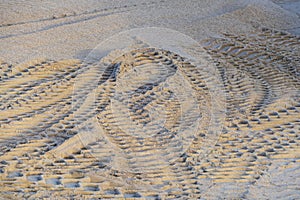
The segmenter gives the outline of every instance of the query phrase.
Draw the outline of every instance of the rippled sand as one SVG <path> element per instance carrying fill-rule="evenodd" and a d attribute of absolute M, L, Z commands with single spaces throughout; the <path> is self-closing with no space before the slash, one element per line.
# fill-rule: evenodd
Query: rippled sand
<path fill-rule="evenodd" d="M 299 72 L 300 64 L 299 13 L 294 9 L 298 2 L 278 1 L 242 1 L 238 2 L 226 1 L 154 1 L 100 2 L 91 0 L 84 4 L 72 2 L 73 6 L 52 1 L 43 4 L 33 1 L 9 1 L 1 4 L 1 35 L 0 99 L 0 197 L 4 199 L 27 198 L 72 199 L 115 198 L 184 199 L 295 199 L 300 198 L 299 188 L 300 180 L 300 114 L 300 83 Z M 96 46 L 104 39 L 123 30 L 149 26 L 157 26 L 175 29 L 198 41 L 198 47 L 180 43 L 180 36 L 174 44 L 184 46 L 197 57 L 196 61 L 174 47 L 166 49 L 148 43 L 139 38 L 133 38 L 137 45 L 124 53 L 117 48 L 102 59 L 88 60 L 89 56 L 98 56 L 105 46 Z M 159 35 L 153 40 L 167 43 L 168 38 Z M 113 38 L 112 43 L 118 45 L 118 41 Z"/>

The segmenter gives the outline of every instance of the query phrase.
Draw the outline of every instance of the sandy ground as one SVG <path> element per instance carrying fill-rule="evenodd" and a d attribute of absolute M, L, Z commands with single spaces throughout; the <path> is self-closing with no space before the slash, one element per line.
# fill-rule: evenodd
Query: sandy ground
<path fill-rule="evenodd" d="M 51 59 L 82 58 L 101 41 L 112 35 L 121 31 L 139 27 L 162 27 L 174 29 L 190 36 L 194 39 L 198 41 L 208 36 L 217 35 L 219 31 L 226 31 L 238 33 L 246 33 L 251 30 L 256 25 L 286 30 L 295 31 L 299 30 L 299 17 L 297 13 L 284 10 L 283 8 L 291 7 L 290 10 L 297 11 L 296 6 L 284 6 L 290 4 L 285 4 L 280 2 L 279 6 L 268 1 L 251 1 L 247 0 L 239 1 L 192 1 L 188 3 L 180 1 L 125 1 L 91 1 L 84 3 L 79 3 L 76 1 L 44 1 L 41 3 L 38 1 L 9 1 L 1 3 L 1 57 L 6 61 L 15 63 L 19 63 L 40 57 L 45 57 Z"/>
<path fill-rule="evenodd" d="M 0 71 L 0 198 L 23 199 L 66 199 L 120 198 L 177 199 L 300 199 L 300 193 L 300 97 L 300 60 L 300 11 L 300 0 L 243 0 L 239 1 L 225 0 L 151 0 L 104 1 L 88 0 L 83 2 L 74 0 L 16 1 L 1 0 L 0 5 L 0 57 L 2 61 Z"/>

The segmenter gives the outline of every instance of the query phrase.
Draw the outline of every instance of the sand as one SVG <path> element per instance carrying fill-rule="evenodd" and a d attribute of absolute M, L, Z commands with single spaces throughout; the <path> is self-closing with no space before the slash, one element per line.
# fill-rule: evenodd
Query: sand
<path fill-rule="evenodd" d="M 270 1 L 247 0 L 237 1 L 225 0 L 179 1 L 175 0 L 143 1 L 100 1 L 90 0 L 83 2 L 69 0 L 63 1 L 1 1 L 0 38 L 1 42 L 0 59 L 0 177 L 0 199 L 136 199 L 300 199 L 300 146 L 300 89 L 299 69 L 300 48 L 299 1 L 278 0 Z"/>

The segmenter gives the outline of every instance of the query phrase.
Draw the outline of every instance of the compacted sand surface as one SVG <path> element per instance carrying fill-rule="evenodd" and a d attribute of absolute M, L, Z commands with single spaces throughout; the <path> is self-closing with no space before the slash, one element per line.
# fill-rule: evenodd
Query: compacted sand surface
<path fill-rule="evenodd" d="M 0 39 L 1 43 L 0 88 L 0 199 L 230 199 L 300 199 L 300 76 L 299 1 L 205 0 L 101 1 L 89 0 L 84 2 L 72 1 L 5 1 L 0 2 Z"/>

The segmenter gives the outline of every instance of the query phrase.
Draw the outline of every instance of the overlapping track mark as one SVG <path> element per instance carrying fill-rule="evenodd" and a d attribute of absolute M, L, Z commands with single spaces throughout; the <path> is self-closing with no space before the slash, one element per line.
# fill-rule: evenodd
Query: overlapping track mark
<path fill-rule="evenodd" d="M 201 67 L 197 68 L 180 56 L 168 51 L 148 49 L 126 55 L 106 66 L 106 71 L 99 71 L 96 65 L 84 66 L 79 63 L 47 62 L 35 65 L 30 65 L 18 70 L 6 64 L 1 65 L 1 94 L 1 112 L 7 114 L 1 116 L 1 153 L 0 161 L 1 187 L 7 193 L 22 197 L 47 197 L 48 193 L 43 189 L 51 190 L 51 194 L 60 197 L 64 195 L 91 198 L 95 197 L 108 198 L 138 197 L 161 198 L 200 198 L 205 189 L 209 187 L 206 182 L 254 182 L 262 176 L 274 159 L 299 158 L 300 127 L 299 110 L 300 106 L 299 91 L 299 38 L 285 33 L 264 29 L 253 34 L 238 36 L 225 34 L 223 39 L 210 39 L 202 43 L 215 61 L 221 75 L 226 94 L 227 116 L 225 126 L 219 138 L 213 138 L 217 145 L 208 147 L 204 144 L 210 136 L 207 125 L 211 119 L 208 113 L 212 104 L 207 82 L 209 78 L 202 74 Z M 193 117 L 201 119 L 200 125 L 188 149 L 177 159 L 172 159 L 178 150 L 176 140 L 172 140 L 180 128 L 185 129 L 196 121 L 192 118 L 193 109 L 187 112 L 185 126 L 179 127 L 185 117 L 181 110 L 181 100 L 179 95 L 164 87 L 179 71 L 194 92 L 200 114 Z M 44 154 L 78 132 L 75 127 L 96 117 L 106 134 L 108 140 L 100 139 L 90 143 L 81 149 L 62 158 L 52 159 L 45 158 Z M 149 63 L 153 69 L 161 69 L 159 78 L 141 84 L 125 82 L 130 89 L 125 91 L 117 85 L 127 73 L 139 73 L 139 66 L 146 71 Z M 160 105 L 167 119 L 163 127 L 153 125 L 150 113 L 155 105 Z M 76 78 L 87 81 L 77 83 L 77 89 L 72 94 L 68 92 Z M 95 102 L 87 102 L 86 97 L 92 89 L 96 92 Z M 89 74 L 102 73 L 102 77 L 91 79 Z M 203 147 L 210 149 L 210 153 L 201 156 Z M 127 131 L 131 129 L 136 135 L 141 134 L 140 138 Z M 57 70 L 48 70 L 57 64 Z M 119 116 L 117 111 L 129 114 Z M 127 63 L 127 56 L 134 59 Z M 150 127 L 143 131 L 138 127 Z M 132 120 L 132 124 L 125 123 L 128 119 Z M 155 132 L 153 137 L 144 137 Z M 115 158 L 119 167 L 113 163 Z M 44 73 L 37 73 L 44 68 Z M 18 135 L 12 130 L 19 130 Z M 26 111 L 33 108 L 34 112 Z"/>
<path fill-rule="evenodd" d="M 117 63 L 115 65 L 109 66 L 99 82 L 96 100 L 100 102 L 97 103 L 94 111 L 99 111 L 98 118 L 105 129 L 109 136 L 125 153 L 131 169 L 145 167 L 152 170 L 146 174 L 149 183 L 153 178 L 157 179 L 162 185 L 153 186 L 156 194 L 161 187 L 169 187 L 165 182 L 162 173 L 168 176 L 173 176 L 177 179 L 182 176 L 178 181 L 185 185 L 186 188 L 197 188 L 196 183 L 191 183 L 195 186 L 188 187 L 189 181 L 186 184 L 185 174 L 177 175 L 177 171 L 187 167 L 183 165 L 174 163 L 174 172 L 166 167 L 166 162 L 161 167 L 159 162 L 152 156 L 153 151 L 165 151 L 167 154 L 169 150 L 164 147 L 164 144 L 168 143 L 168 147 L 172 147 L 176 149 L 177 143 L 172 144 L 172 132 L 175 132 L 182 119 L 177 115 L 182 114 L 179 107 L 181 102 L 177 99 L 177 101 L 172 91 L 164 90 L 160 84 L 164 84 L 166 79 L 157 80 L 160 82 L 154 83 L 146 83 L 136 89 L 130 95 L 131 98 L 138 103 L 134 105 L 129 105 L 129 110 L 133 118 L 139 123 L 143 124 L 145 120 L 144 113 L 147 112 L 147 105 L 152 104 L 154 108 L 156 103 L 168 107 L 166 110 L 168 120 L 164 129 L 160 131 L 156 131 L 157 139 L 149 137 L 147 141 L 142 143 L 134 138 L 127 135 L 117 128 L 121 126 L 118 124 L 114 124 L 116 119 L 121 123 L 124 119 L 113 116 L 111 114 L 110 102 L 113 97 L 116 78 L 117 68 L 121 66 Z M 35 128 L 31 130 L 33 134 L 26 134 L 26 131 L 20 132 L 19 136 L 14 136 L 15 146 L 10 146 L 7 151 L 3 151 L 2 159 L 9 160 L 19 160 L 18 156 L 23 154 L 19 152 L 26 150 L 26 154 L 25 157 L 29 155 L 32 156 L 36 154 L 42 155 L 54 147 L 49 147 L 40 143 L 43 143 L 56 145 L 60 143 L 54 140 L 49 142 L 53 131 L 56 139 L 61 136 L 67 138 L 68 137 L 63 130 L 72 130 L 72 127 L 67 127 L 63 125 L 69 121 L 73 122 L 69 114 L 60 108 L 60 110 L 55 110 L 56 123 L 52 125 L 50 129 L 39 124 L 38 127 L 45 130 L 44 134 L 45 137 L 40 138 L 36 137 L 39 131 Z M 169 65 L 168 69 L 163 73 L 168 80 L 168 77 L 174 75 L 177 70 L 177 65 L 179 64 L 181 70 L 187 74 L 187 78 L 191 81 L 191 85 L 199 92 L 198 97 L 198 101 L 206 97 L 204 96 L 210 93 L 204 90 L 207 90 L 205 83 L 196 85 L 201 82 L 200 74 L 193 65 L 184 62 L 184 59 L 177 55 L 170 52 L 161 53 L 149 51 L 149 54 L 153 56 L 152 58 L 146 53 L 136 59 L 142 62 L 160 62 L 166 65 Z M 13 100 L 9 98 L 17 98 L 22 99 L 24 95 L 24 87 L 21 87 L 21 93 L 13 97 L 14 92 L 8 89 L 5 97 L 6 101 Z M 9 88 L 12 85 L 14 77 L 13 75 L 4 79 L 3 81 Z M 81 116 L 85 116 L 82 120 L 84 121 L 96 114 L 91 111 L 85 110 L 86 112 Z M 8 182 L 16 180 L 11 178 L 24 177 L 19 173 L 15 172 L 12 177 L 8 175 L 6 179 Z M 17 137 L 22 137 L 26 138 L 25 145 L 16 143 L 21 139 Z M 191 120 L 189 113 L 183 113 L 182 117 Z M 32 86 L 25 94 L 29 96 L 34 88 Z M 95 164 L 93 159 L 93 162 L 84 162 L 81 164 L 90 163 L 91 170 Z M 106 150 L 100 146 L 98 149 L 100 154 Z M 207 124 L 210 118 L 206 117 L 202 123 Z M 55 96 L 60 91 L 51 90 L 52 94 Z M 70 99 L 63 99 L 67 106 Z M 162 145 L 160 150 L 154 149 L 154 147 Z M 181 128 L 185 129 L 192 124 L 187 124 Z M 37 173 L 38 169 L 36 172 L 41 179 L 43 172 Z M 61 134 L 57 134 L 57 128 L 62 130 Z M 63 113 L 64 118 L 58 117 L 60 113 Z M 4 111 L 8 110 L 4 103 L 3 107 Z M 9 140 L 3 140 L 3 144 L 7 144 Z M 54 77 L 61 78 L 65 75 L 59 76 L 56 74 Z M 174 188 L 175 193 L 178 193 L 178 187 Z M 16 128 L 13 124 L 9 124 L 9 127 Z M 76 87 L 80 87 L 79 92 L 84 88 L 77 85 Z M 196 137 L 203 137 L 206 135 L 202 134 Z M 75 99 L 80 99 L 80 96 L 75 96 Z M 204 105 L 207 106 L 207 104 L 203 103 L 203 110 L 205 110 Z M 31 144 L 33 148 L 30 151 L 29 147 Z M 174 58 L 177 64 L 172 63 Z M 161 66 L 157 66 L 158 71 L 160 70 Z M 32 74 L 31 80 L 33 79 L 35 74 Z M 171 157 L 173 155 L 164 155 L 167 157 Z M 150 133 L 155 132 L 155 130 L 150 130 Z M 73 71 L 77 72 L 83 69 L 75 70 Z M 191 172 L 189 176 L 193 176 L 193 172 Z M 28 175 L 27 179 L 32 176 L 33 175 Z M 44 66 L 40 66 L 41 71 Z M 16 80 L 21 80 L 21 76 Z M 74 83 L 70 79 L 69 83 Z M 51 171 L 51 166 L 47 168 Z M 48 178 L 45 183 L 49 183 Z M 11 81 L 11 85 L 10 84 L 6 81 Z M 109 191 L 113 189 L 111 188 L 106 190 Z M 168 56 L 173 56 L 173 58 L 169 58 Z M 49 86 L 52 83 L 47 82 Z M 29 100 L 25 103 L 31 103 Z M 148 98 L 147 95 L 153 96 Z M 51 110 L 54 108 L 47 107 Z M 68 110 L 73 108 L 67 107 Z M 39 148 L 39 152 L 35 151 Z M 72 156 L 69 158 L 73 158 L 76 156 Z M 73 77 L 78 76 L 73 74 Z M 48 86 L 46 85 L 39 85 L 40 86 Z M 45 99 L 40 99 L 44 102 Z M 95 152 L 92 153 L 95 157 Z M 3 126 L 6 122 L 4 120 Z M 158 128 L 154 126 L 153 129 Z M 172 191 L 168 193 L 171 195 Z M 85 91 L 91 91 L 89 90 L 82 90 Z M 95 82 L 93 80 L 89 82 Z M 83 96 L 87 95 L 79 94 Z M 41 84 L 44 82 L 40 81 Z M 202 93 L 199 91 L 203 90 Z M 140 94 L 140 96 L 135 95 Z M 33 86 L 35 85 L 30 83 Z"/>
<path fill-rule="evenodd" d="M 215 39 L 204 41 L 206 48 L 215 59 L 223 79 L 224 84 L 227 94 L 228 116 L 227 120 L 228 126 L 223 134 L 222 134 L 215 150 L 217 154 L 212 154 L 208 158 L 211 164 L 207 164 L 204 170 L 207 177 L 211 177 L 218 181 L 224 182 L 233 181 L 253 181 L 259 177 L 271 162 L 273 157 L 284 154 L 288 157 L 290 149 L 294 149 L 299 152 L 299 91 L 300 93 L 299 64 L 299 38 L 285 33 L 264 29 L 262 31 L 251 35 L 237 36 L 225 34 L 223 39 Z M 290 129 L 285 128 L 287 125 Z"/>
<path fill-rule="evenodd" d="M 1 110 L 2 108 L 1 124 L 2 130 L 1 141 L 3 153 L 14 147 L 19 143 L 25 143 L 30 141 L 30 136 L 37 139 L 46 138 L 50 139 L 53 136 L 53 145 L 58 145 L 66 139 L 76 134 L 75 127 L 84 122 L 90 117 L 95 115 L 93 108 L 85 112 L 85 118 L 79 119 L 81 106 L 88 92 L 95 87 L 93 83 L 87 81 L 81 86 L 81 90 L 74 91 L 74 85 L 76 78 L 82 74 L 89 72 L 90 68 L 79 63 L 74 63 L 74 61 L 49 62 L 48 61 L 32 65 L 25 69 L 14 69 L 10 75 L 1 80 L 2 89 Z M 94 71 L 91 73 L 98 73 Z"/>
<path fill-rule="evenodd" d="M 150 49 L 136 53 L 132 55 L 135 61 L 133 66 L 129 67 L 134 69 L 134 66 L 146 67 L 150 62 L 152 71 L 155 71 L 155 64 L 163 63 L 168 68 L 164 70 L 162 66 L 157 65 L 161 69 L 160 75 L 156 77 L 157 80 L 150 83 L 144 82 L 143 86 L 131 86 L 134 88 L 138 87 L 132 91 L 126 91 L 119 96 L 123 98 L 127 96 L 133 101 L 128 103 L 128 107 L 124 111 L 130 111 L 130 118 L 135 121 L 137 126 L 140 124 L 144 125 L 151 122 L 147 117 L 147 105 L 151 104 L 154 108 L 158 106 L 166 107 L 167 116 L 170 121 L 163 129 L 154 125 L 148 130 L 143 130 L 148 134 L 156 133 L 151 137 L 142 138 L 142 132 L 140 138 L 137 138 L 124 131 L 122 123 L 127 120 L 121 116 L 116 116 L 112 108 L 108 106 L 102 113 L 99 113 L 98 118 L 111 139 L 124 153 L 127 163 L 122 163 L 123 167 L 120 171 L 121 174 L 129 171 L 133 171 L 131 176 L 135 177 L 139 176 L 142 181 L 140 184 L 144 185 L 147 191 L 140 191 L 139 194 L 146 195 L 151 192 L 155 194 L 159 191 L 163 189 L 162 194 L 171 197 L 178 197 L 178 194 L 188 195 L 200 193 L 197 185 L 197 181 L 192 181 L 188 179 L 196 179 L 194 172 L 190 169 L 192 166 L 187 166 L 182 162 L 185 158 L 178 158 L 178 160 L 168 163 L 165 162 L 172 159 L 173 153 L 179 150 L 177 140 L 173 141 L 173 135 L 180 124 L 180 117 L 177 116 L 180 104 L 171 91 L 164 89 L 163 85 L 169 77 L 174 75 L 178 70 L 188 74 L 187 71 L 191 72 L 188 78 L 192 87 L 199 92 L 197 95 L 209 101 L 211 97 L 204 93 L 205 83 L 199 84 L 193 84 L 198 80 L 202 81 L 201 73 L 192 65 L 179 56 L 170 52 L 164 52 L 154 51 Z M 104 90 L 113 93 L 117 92 L 112 88 L 117 88 L 113 77 L 110 89 Z M 115 67 L 121 67 L 119 76 L 123 76 L 122 70 L 128 67 L 117 62 Z M 195 133 L 195 138 L 200 138 L 205 136 L 205 134 Z M 203 124 L 208 123 L 210 118 L 203 118 Z M 186 123 L 182 128 L 187 129 L 190 124 Z M 119 112 L 123 112 L 122 108 L 116 108 Z M 164 157 L 160 157 L 161 152 L 165 152 Z M 115 97 L 112 95 L 106 100 L 110 100 Z M 104 150 L 100 148 L 99 157 L 102 153 Z M 203 102 L 203 107 L 209 105 Z M 131 126 L 128 124 L 124 124 L 124 126 Z M 122 104 L 122 99 L 118 99 Z M 151 183 L 148 187 L 146 183 Z M 183 186 L 178 188 L 178 184 Z M 194 191 L 189 193 L 184 191 Z M 186 173 L 178 173 L 181 172 L 186 171 Z M 131 84 L 139 84 L 135 82 Z M 181 116 L 184 117 L 185 113 Z M 167 176 L 170 180 L 166 179 Z M 138 90 L 138 93 L 134 92 Z"/>

